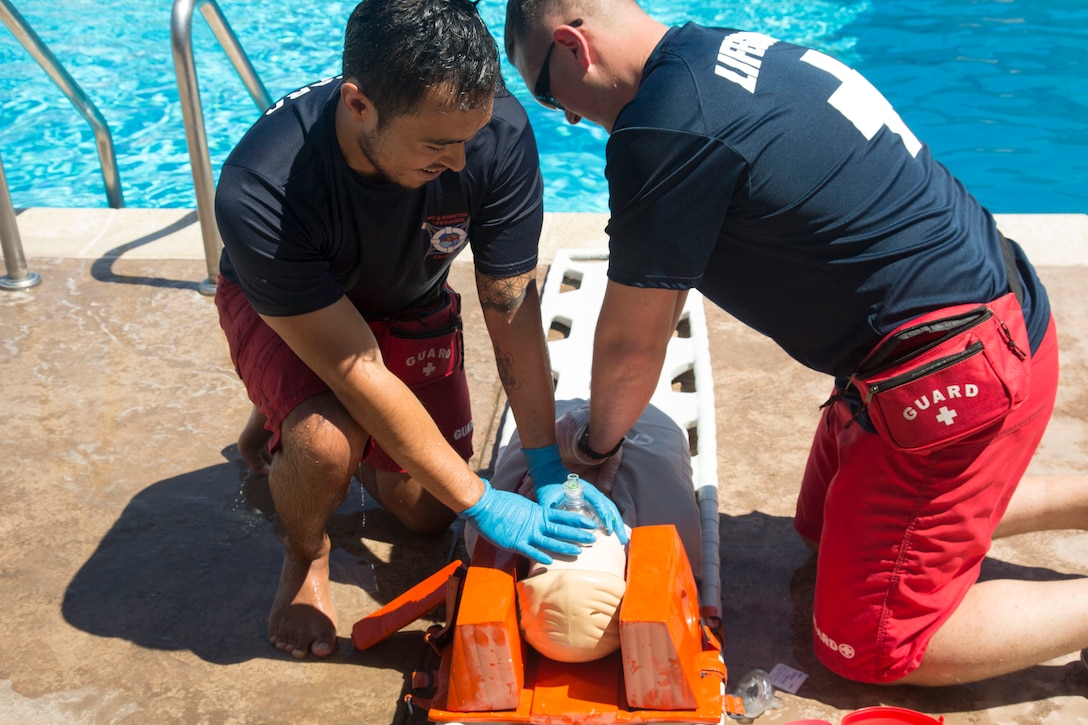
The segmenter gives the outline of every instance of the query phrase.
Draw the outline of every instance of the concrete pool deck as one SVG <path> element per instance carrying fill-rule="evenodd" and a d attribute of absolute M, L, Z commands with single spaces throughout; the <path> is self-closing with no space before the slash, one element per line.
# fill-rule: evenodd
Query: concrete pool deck
<path fill-rule="evenodd" d="M 195 210 L 22 209 L 17 218 L 28 267 L 44 279 L 37 288 L 0 294 L 0 363 L 3 371 L 0 444 L 7 460 L 0 487 L 0 543 L 0 723 L 424 723 L 425 712 L 410 714 L 401 699 L 411 672 L 425 662 L 424 619 L 365 653 L 352 649 L 351 625 L 444 564 L 453 552 L 455 531 L 431 540 L 408 536 L 356 488 L 330 523 L 334 595 L 339 613 L 340 651 L 327 661 L 295 661 L 269 647 L 264 627 L 281 560 L 266 481 L 248 474 L 233 445 L 249 408 L 228 356 L 211 299 L 196 292 L 207 275 Z M 754 721 L 770 725 L 811 717 L 837 723 L 851 710 L 884 703 L 942 716 L 946 725 L 1088 723 L 1088 673 L 1072 655 L 996 680 L 949 688 L 877 687 L 845 682 L 824 670 L 812 655 L 810 626 L 814 563 L 790 526 L 797 486 L 816 416 L 831 383 L 787 358 L 776 346 L 709 304 L 706 309 L 717 412 L 725 662 L 734 681 L 750 669 L 785 664 L 809 675 L 796 694 L 780 693 L 784 704 Z M 1038 474 L 1088 473 L 1088 214 L 999 216 L 1000 228 L 1026 248 L 1049 291 L 1060 335 L 1062 379 L 1055 415 L 1031 469 Z M 1088 532 L 1051 532 L 997 541 L 983 570 L 986 578 L 1054 579 L 1088 575 Z M 472 264 L 456 261 L 450 280 L 466 294 L 466 341 L 476 425 L 474 467 L 487 470 L 504 400 L 472 288 Z M 559 247 L 605 247 L 604 214 L 551 214 L 546 218 L 540 273 Z"/>

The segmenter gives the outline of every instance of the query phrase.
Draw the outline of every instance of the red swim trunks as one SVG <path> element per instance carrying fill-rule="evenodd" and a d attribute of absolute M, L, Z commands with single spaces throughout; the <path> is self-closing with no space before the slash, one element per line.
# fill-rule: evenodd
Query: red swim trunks
<path fill-rule="evenodd" d="M 387 368 L 405 383 L 421 402 L 452 447 L 467 461 L 472 455 L 472 419 L 468 386 L 465 371 L 459 295 L 448 287 L 440 304 L 431 309 L 405 313 L 396 318 L 369 323 L 377 339 Z M 220 277 L 215 299 L 235 367 L 247 390 L 250 399 L 267 418 L 266 427 L 272 434 L 268 449 L 274 453 L 280 446 L 280 430 L 284 419 L 297 405 L 310 398 L 329 391 L 329 387 L 309 369 L 251 307 L 237 284 Z M 363 458 L 377 470 L 403 472 L 402 468 L 371 439 Z"/>
<path fill-rule="evenodd" d="M 853 681 L 880 683 L 901 679 L 919 666 L 933 635 L 955 610 L 977 578 L 995 530 L 1042 437 L 1054 406 L 1058 377 L 1058 350 L 1053 320 L 1039 348 L 1030 359 L 1030 393 L 1022 404 L 987 430 L 924 452 L 905 453 L 853 420 L 850 405 L 841 401 L 826 408 L 816 431 L 803 480 L 794 525 L 801 536 L 819 543 L 813 624 L 814 647 L 818 658 L 831 670 Z"/>

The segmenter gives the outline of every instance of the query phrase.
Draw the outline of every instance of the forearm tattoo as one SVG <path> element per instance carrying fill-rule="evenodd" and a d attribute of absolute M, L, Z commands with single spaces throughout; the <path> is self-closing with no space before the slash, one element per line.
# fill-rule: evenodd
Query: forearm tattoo
<path fill-rule="evenodd" d="M 535 283 L 535 275 L 530 273 L 504 278 L 496 278 L 477 273 L 476 279 L 481 304 L 485 309 L 492 309 L 507 315 L 513 315 L 525 299 L 530 286 Z M 495 351 L 497 369 L 502 385 L 507 392 L 519 389 L 522 384 L 515 374 L 516 367 L 513 352 L 505 351 L 496 346 Z"/>
<path fill-rule="evenodd" d="M 521 386 L 520 381 L 513 373 L 513 356 L 508 353 L 500 353 L 496 349 L 496 364 L 499 377 L 504 389 L 508 392 L 512 390 L 518 390 Z"/>
<path fill-rule="evenodd" d="M 496 309 L 508 313 L 515 312 L 525 298 L 527 289 L 534 280 L 534 273 L 526 273 L 515 277 L 498 278 L 477 274 L 477 284 L 480 300 L 483 307 Z"/>

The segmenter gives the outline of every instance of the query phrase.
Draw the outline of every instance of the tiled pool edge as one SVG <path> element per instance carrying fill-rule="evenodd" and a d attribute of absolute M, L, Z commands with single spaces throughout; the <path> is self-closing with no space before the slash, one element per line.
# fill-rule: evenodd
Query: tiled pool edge
<path fill-rule="evenodd" d="M 17 223 L 26 258 L 96 258 L 124 256 L 134 259 L 204 259 L 204 252 L 195 209 L 103 208 L 61 208 L 33 207 L 17 211 Z M 1006 235 L 1022 245 L 1036 266 L 1088 266 L 1088 214 L 1071 213 L 1067 214 L 995 214 L 999 226 Z M 546 212 L 541 245 L 541 262 L 553 259 L 556 248 L 604 247 L 607 243 L 604 228 L 609 215 L 600 213 Z"/>

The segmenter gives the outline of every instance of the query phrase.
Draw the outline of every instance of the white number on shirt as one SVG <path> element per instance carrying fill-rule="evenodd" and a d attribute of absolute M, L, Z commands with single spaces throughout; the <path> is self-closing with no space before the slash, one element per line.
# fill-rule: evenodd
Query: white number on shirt
<path fill-rule="evenodd" d="M 861 74 L 837 60 L 818 51 L 808 50 L 800 60 L 831 74 L 843 83 L 827 101 L 858 129 L 867 140 L 871 140 L 880 129 L 885 126 L 900 137 L 906 149 L 914 158 L 923 146 L 905 124 L 891 105 Z"/>

